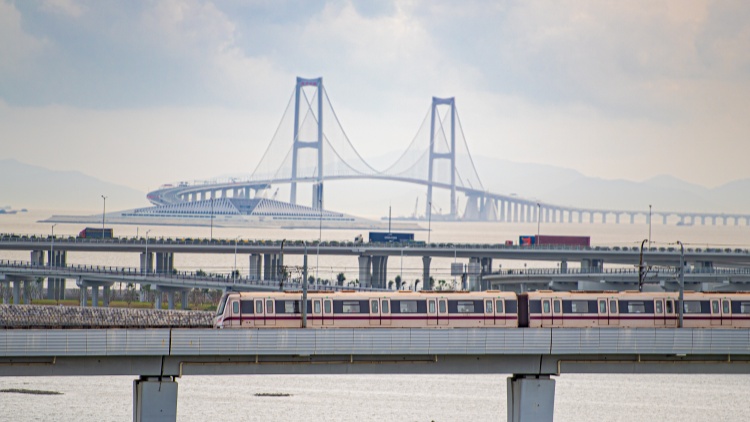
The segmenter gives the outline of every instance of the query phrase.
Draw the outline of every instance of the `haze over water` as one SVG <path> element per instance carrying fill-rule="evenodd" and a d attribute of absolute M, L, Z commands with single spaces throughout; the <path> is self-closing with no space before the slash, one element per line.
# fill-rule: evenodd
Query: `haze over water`
<path fill-rule="evenodd" d="M 475 421 L 504 421 L 506 417 L 506 375 L 418 375 L 396 374 L 390 375 L 269 376 L 187 376 L 178 380 L 178 420 L 189 422 L 205 421 L 219 416 L 226 421 Z M 564 374 L 556 378 L 555 421 L 645 421 L 746 421 L 750 410 L 750 377 L 743 375 L 618 375 Z M 92 422 L 132 420 L 132 376 L 119 377 L 0 377 L 0 389 L 15 388 L 58 391 L 64 395 L 50 396 L 0 393 L 0 415 L 19 421 L 51 420 Z M 694 247 L 714 246 L 747 248 L 750 244 L 750 228 L 729 226 L 681 227 L 653 224 L 652 239 L 655 246 L 664 246 L 677 240 Z M 430 240 L 437 243 L 502 243 L 506 240 L 517 240 L 520 234 L 536 234 L 537 224 L 468 223 L 456 224 L 433 222 Z M 541 234 L 591 235 L 593 245 L 635 246 L 648 236 L 648 225 L 633 225 L 541 224 Z M 213 238 L 316 240 L 352 240 L 359 231 L 309 230 L 281 231 L 213 227 Z M 34 211 L 23 214 L 0 216 L 0 232 L 43 235 L 51 234 L 51 224 L 35 222 L 60 211 Z M 210 227 L 114 226 L 115 234 L 121 236 L 142 236 L 150 229 L 149 237 L 210 237 Z M 228 272 L 234 267 L 234 255 L 221 256 L 177 254 L 174 259 L 176 269 Z M 137 254 L 68 253 L 68 263 L 137 266 Z M 349 281 L 357 277 L 356 259 L 320 257 L 319 272 L 322 279 L 344 271 Z M 403 273 L 407 281 L 421 277 L 421 260 L 404 258 Z M 436 279 L 448 278 L 450 260 L 433 260 L 432 271 Z M 525 265 L 554 267 L 555 263 L 495 261 L 492 267 L 521 268 Z M 76 235 L 82 226 L 58 224 L 55 228 L 55 236 Z M 393 257 L 389 260 L 389 280 L 401 271 L 400 259 Z M 27 252 L 0 252 L 0 259 L 30 259 Z M 243 274 L 247 273 L 247 257 L 237 257 L 237 266 Z M 255 397 L 262 393 L 287 393 L 290 397 Z M 284 259 L 290 265 L 298 265 L 302 258 L 289 256 Z M 310 248 L 310 265 L 315 268 L 314 248 Z M 427 240 L 427 231 L 415 234 L 418 240 Z"/>

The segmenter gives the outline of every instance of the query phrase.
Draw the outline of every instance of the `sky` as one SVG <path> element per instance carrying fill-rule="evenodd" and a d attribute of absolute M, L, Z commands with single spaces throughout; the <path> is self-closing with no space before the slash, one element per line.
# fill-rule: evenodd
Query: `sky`
<path fill-rule="evenodd" d="M 294 89 L 295 77 L 323 77 L 327 93 L 348 137 L 364 158 L 402 151 L 417 132 L 433 97 L 455 97 L 465 137 L 473 155 L 566 167 L 594 177 L 640 181 L 665 174 L 708 187 L 750 177 L 748 136 L 750 132 L 750 3 L 743 1 L 405 1 L 202 1 L 0 0 L 0 159 L 9 158 L 57 170 L 77 170 L 100 179 L 146 191 L 165 183 L 252 172 L 275 132 Z"/>

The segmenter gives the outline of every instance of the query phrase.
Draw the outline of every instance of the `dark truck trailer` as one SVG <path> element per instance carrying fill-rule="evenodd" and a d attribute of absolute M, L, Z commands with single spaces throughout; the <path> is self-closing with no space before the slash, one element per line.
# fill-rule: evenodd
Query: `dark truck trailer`
<path fill-rule="evenodd" d="M 546 245 L 574 246 L 583 247 L 590 247 L 590 236 L 566 236 L 544 235 L 539 235 L 536 240 L 536 244 L 541 246 Z"/>
<path fill-rule="evenodd" d="M 369 242 L 391 243 L 406 242 L 414 242 L 414 233 L 400 233 L 378 232 L 369 232 Z"/>
<path fill-rule="evenodd" d="M 519 245 L 524 246 L 530 246 L 534 245 L 545 246 L 545 245 L 558 246 L 586 247 L 590 247 L 590 236 L 568 236 L 546 235 L 540 235 L 538 236 L 520 236 L 519 241 Z"/>
<path fill-rule="evenodd" d="M 101 239 L 109 239 L 113 238 L 113 229 L 109 228 L 93 228 L 87 227 L 79 233 L 78 238 Z"/>

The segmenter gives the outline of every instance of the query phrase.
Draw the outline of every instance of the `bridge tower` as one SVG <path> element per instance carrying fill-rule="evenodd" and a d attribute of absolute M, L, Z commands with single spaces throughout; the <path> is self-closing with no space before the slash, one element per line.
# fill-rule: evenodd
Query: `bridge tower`
<path fill-rule="evenodd" d="M 431 111 L 430 141 L 429 154 L 429 164 L 428 185 L 426 211 L 425 216 L 430 218 L 432 210 L 432 195 L 434 175 L 434 160 L 445 159 L 450 161 L 451 174 L 450 181 L 451 192 L 450 199 L 450 218 L 456 220 L 456 183 L 455 128 L 456 117 L 455 108 L 455 97 L 445 98 L 441 98 L 433 97 Z M 440 153 L 435 152 L 435 136 L 437 107 L 440 105 L 448 105 L 450 108 L 450 152 Z"/>
<path fill-rule="evenodd" d="M 313 79 L 308 79 L 297 77 L 296 81 L 295 98 L 294 132 L 292 162 L 292 177 L 290 199 L 290 204 L 297 204 L 297 185 L 298 151 L 302 148 L 310 148 L 317 149 L 317 181 L 314 185 L 312 207 L 322 209 L 323 207 L 323 117 L 322 113 L 323 105 L 323 88 L 322 77 Z M 317 134 L 317 140 L 310 140 L 300 139 L 300 103 L 304 97 L 300 96 L 303 87 L 315 87 L 317 98 Z"/>

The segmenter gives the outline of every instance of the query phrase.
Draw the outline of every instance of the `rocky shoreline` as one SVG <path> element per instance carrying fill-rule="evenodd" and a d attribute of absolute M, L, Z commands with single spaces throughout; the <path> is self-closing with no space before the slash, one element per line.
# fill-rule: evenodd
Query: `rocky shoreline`
<path fill-rule="evenodd" d="M 27 328 L 208 328 L 212 327 L 213 312 L 203 311 L 163 310 L 149 309 L 107 308 L 25 305 L 0 305 L 0 328 L 6 329 Z"/>

